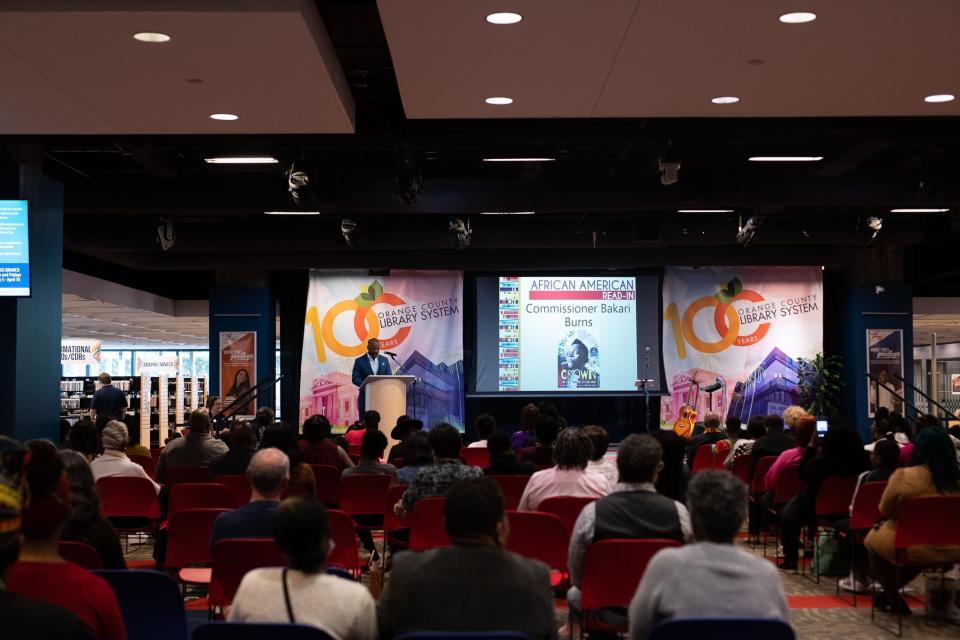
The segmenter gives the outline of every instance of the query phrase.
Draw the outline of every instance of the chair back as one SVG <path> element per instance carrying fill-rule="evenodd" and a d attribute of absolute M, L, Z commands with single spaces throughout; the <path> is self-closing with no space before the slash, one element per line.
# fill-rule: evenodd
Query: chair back
<path fill-rule="evenodd" d="M 396 467 L 394 468 L 400 469 L 406 466 L 405 458 L 401 457 L 398 457 L 393 460 L 391 464 L 392 464 Z"/>
<path fill-rule="evenodd" d="M 127 570 L 102 570 L 94 572 L 109 584 L 117 600 L 126 630 L 127 640 L 188 640 L 187 619 L 182 595 L 175 581 L 164 573 L 158 571 L 126 569 Z"/>
<path fill-rule="evenodd" d="M 150 520 L 157 520 L 160 516 L 159 504 L 155 487 L 151 481 L 143 477 L 117 476 L 117 477 L 101 477 L 96 484 L 101 503 L 101 511 L 105 517 L 144 518 Z"/>
<path fill-rule="evenodd" d="M 209 590 L 209 607 L 226 607 L 232 602 L 241 581 L 246 573 L 257 568 L 265 567 L 286 566 L 284 557 L 274 539 L 242 538 L 218 540 L 212 551 L 212 575 Z"/>
<path fill-rule="evenodd" d="M 754 618 L 675 618 L 666 620 L 655 627 L 648 636 L 648 640 L 687 640 L 691 638 L 709 638 L 713 640 L 795 640 L 795 635 L 789 623 L 780 619 Z"/>
<path fill-rule="evenodd" d="M 388 489 L 386 497 L 386 502 L 384 506 L 384 529 L 387 533 L 410 528 L 408 515 L 406 515 L 402 518 L 396 516 L 393 509 L 394 505 L 401 500 L 403 495 L 407 489 L 407 485 L 397 484 L 392 484 Z"/>
<path fill-rule="evenodd" d="M 466 447 L 461 449 L 460 454 L 460 459 L 466 464 L 472 466 L 476 466 L 484 469 L 490 466 L 490 461 L 489 450 L 485 447 L 476 447 L 472 448 Z"/>
<path fill-rule="evenodd" d="M 355 524 L 350 514 L 343 511 L 331 509 L 327 511 L 331 537 L 334 544 L 334 548 L 328 559 L 328 565 L 342 567 L 351 572 L 358 573 L 360 569 L 359 552 L 359 540 L 356 534 Z"/>
<path fill-rule="evenodd" d="M 869 482 L 861 485 L 854 498 L 850 521 L 850 530 L 864 530 L 873 527 L 882 517 L 879 507 L 880 500 L 887 485 L 886 481 L 881 482 Z"/>
<path fill-rule="evenodd" d="M 565 574 L 567 570 L 568 543 L 565 526 L 558 516 L 549 513 L 508 511 L 509 530 L 508 549 L 520 555 L 542 561 L 552 569 Z"/>
<path fill-rule="evenodd" d="M 750 471 L 752 463 L 752 458 L 748 455 L 741 455 L 734 460 L 731 470 L 734 476 L 740 479 L 749 487 L 751 486 Z"/>
<path fill-rule="evenodd" d="M 347 453 L 350 455 L 355 455 L 359 456 L 362 452 L 362 444 L 348 444 L 348 449 Z"/>
<path fill-rule="evenodd" d="M 753 494 L 760 494 L 764 493 L 769 489 L 766 485 L 765 477 L 768 471 L 777 460 L 778 456 L 765 456 L 756 461 L 756 466 L 755 466 L 749 491 Z"/>
<path fill-rule="evenodd" d="M 167 542 L 165 564 L 168 568 L 178 568 L 194 565 L 211 564 L 212 557 L 209 543 L 214 522 L 221 513 L 227 513 L 230 509 L 208 508 L 185 509 L 173 514 L 168 520 L 167 529 Z"/>
<path fill-rule="evenodd" d="M 193 640 L 335 640 L 332 636 L 315 627 L 300 624 L 213 622 L 200 625 L 195 630 L 192 636 Z"/>
<path fill-rule="evenodd" d="M 214 508 L 219 509 L 232 509 L 236 507 L 235 496 L 230 487 L 217 483 L 181 483 L 170 487 L 168 499 L 168 518 L 174 514 L 184 509 Z"/>
<path fill-rule="evenodd" d="M 394 640 L 534 640 L 533 637 L 527 634 L 515 631 L 458 631 L 454 632 L 448 631 L 414 631 L 401 634 L 394 637 Z"/>
<path fill-rule="evenodd" d="M 911 547 L 922 546 L 960 546 L 960 495 L 940 496 L 939 495 L 909 499 L 902 504 L 897 520 L 895 539 L 895 548 L 899 557 L 905 554 Z"/>
<path fill-rule="evenodd" d="M 207 467 L 199 466 L 179 466 L 166 469 L 166 484 L 170 486 L 182 483 L 208 483 L 212 481 Z"/>
<path fill-rule="evenodd" d="M 518 507 L 526 486 L 530 480 L 530 476 L 526 475 L 490 475 L 489 478 L 494 480 L 499 485 L 504 498 L 505 510 L 516 510 Z"/>
<path fill-rule="evenodd" d="M 701 444 L 696 450 L 691 467 L 694 474 L 705 469 L 713 468 L 714 458 L 714 453 L 712 447 L 708 444 Z"/>
<path fill-rule="evenodd" d="M 162 448 L 150 448 L 150 456 L 154 462 L 155 466 L 158 462 L 162 452 Z"/>
<path fill-rule="evenodd" d="M 775 485 L 772 489 L 774 493 L 774 503 L 778 505 L 784 504 L 799 493 L 806 487 L 806 483 L 800 479 L 799 472 L 799 465 L 790 465 L 783 468 L 777 477 Z"/>
<path fill-rule="evenodd" d="M 251 497 L 252 492 L 249 477 L 245 474 L 226 474 L 214 476 L 213 483 L 224 485 L 230 488 L 234 501 L 234 507 L 238 508 L 248 503 Z"/>
<path fill-rule="evenodd" d="M 341 472 L 339 468 L 329 465 L 310 465 L 316 480 L 316 497 L 328 508 L 337 508 L 340 503 L 340 482 Z"/>
<path fill-rule="evenodd" d="M 315 497 L 315 490 L 311 490 L 302 484 L 292 485 L 288 484 L 281 493 L 280 500 L 284 500 L 290 497 L 308 497 L 312 498 Z"/>
<path fill-rule="evenodd" d="M 568 496 L 555 496 L 543 500 L 538 507 L 537 511 L 554 514 L 559 517 L 564 524 L 566 531 L 566 539 L 569 540 L 573 530 L 576 520 L 585 506 L 595 500 L 595 498 Z"/>
<path fill-rule="evenodd" d="M 149 477 L 154 478 L 155 476 L 156 463 L 152 457 L 139 454 L 131 454 L 127 456 L 131 461 L 141 466 L 145 471 Z"/>
<path fill-rule="evenodd" d="M 410 524 L 410 537 L 409 550 L 418 551 L 434 548 L 452 546 L 444 525 L 445 497 L 431 497 L 420 500 L 416 503 L 412 512 L 408 517 Z"/>
<path fill-rule="evenodd" d="M 87 570 L 94 570 L 103 569 L 103 565 L 101 557 L 98 550 L 85 542 L 65 540 L 59 541 L 59 555 L 68 561 L 76 564 Z"/>
<path fill-rule="evenodd" d="M 857 481 L 856 477 L 829 476 L 823 481 L 817 494 L 815 514 L 818 518 L 834 514 L 841 514 L 848 513 Z"/>
<path fill-rule="evenodd" d="M 581 606 L 584 611 L 591 611 L 608 607 L 627 607 L 633 596 L 651 558 L 661 549 L 681 546 L 680 542 L 668 539 L 609 539 L 596 542 L 589 547 L 586 555 L 581 582 Z"/>
<path fill-rule="evenodd" d="M 392 480 L 392 476 L 384 475 L 355 474 L 348 476 L 342 481 L 340 489 L 340 509 L 351 515 L 383 515 L 387 491 Z"/>

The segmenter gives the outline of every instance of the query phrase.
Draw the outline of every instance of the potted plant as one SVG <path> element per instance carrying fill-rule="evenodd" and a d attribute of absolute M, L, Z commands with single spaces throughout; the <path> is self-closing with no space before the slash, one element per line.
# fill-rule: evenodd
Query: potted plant
<path fill-rule="evenodd" d="M 832 416 L 838 413 L 838 396 L 844 383 L 841 376 L 843 364 L 840 356 L 836 355 L 825 356 L 821 353 L 817 353 L 815 357 L 811 359 L 798 358 L 798 389 L 800 393 L 800 402 L 812 416 Z"/>

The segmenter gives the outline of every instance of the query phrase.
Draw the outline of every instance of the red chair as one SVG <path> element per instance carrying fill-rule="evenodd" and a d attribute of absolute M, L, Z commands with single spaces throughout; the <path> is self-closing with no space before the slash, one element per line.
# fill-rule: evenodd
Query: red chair
<path fill-rule="evenodd" d="M 359 540 L 356 534 L 355 523 L 349 514 L 341 510 L 327 510 L 331 539 L 334 544 L 334 548 L 328 559 L 328 565 L 342 567 L 353 575 L 358 581 L 360 577 Z"/>
<path fill-rule="evenodd" d="M 329 465 L 310 465 L 316 480 L 316 495 L 317 499 L 324 503 L 326 508 L 337 508 L 340 503 L 340 483 L 341 471 L 336 467 Z"/>
<path fill-rule="evenodd" d="M 315 490 L 312 491 L 302 485 L 287 485 L 282 492 L 280 498 L 281 501 L 291 497 L 299 497 L 308 496 L 312 498 L 315 496 Z"/>
<path fill-rule="evenodd" d="M 740 455 L 734 462 L 731 471 L 734 475 L 736 477 L 740 479 L 749 487 L 751 484 L 750 471 L 752 464 L 752 458 L 748 455 Z"/>
<path fill-rule="evenodd" d="M 207 467 L 197 466 L 181 466 L 166 469 L 166 479 L 165 483 L 169 486 L 181 483 L 208 483 L 212 481 Z"/>
<path fill-rule="evenodd" d="M 780 541 L 780 518 L 786 503 L 806 488 L 806 483 L 799 477 L 799 464 L 783 467 L 776 479 L 775 485 L 772 489 L 773 493 L 773 506 L 767 508 L 767 512 L 773 517 L 772 528 L 778 542 Z M 765 532 L 763 543 L 764 558 L 766 556 L 766 545 L 767 537 Z"/>
<path fill-rule="evenodd" d="M 99 570 L 103 569 L 102 559 L 97 549 L 84 542 L 65 540 L 59 541 L 59 555 L 68 561 L 76 564 L 87 570 Z"/>
<path fill-rule="evenodd" d="M 347 453 L 352 456 L 353 455 L 361 456 L 362 450 L 362 444 L 348 444 L 348 449 Z"/>
<path fill-rule="evenodd" d="M 749 529 L 757 532 L 751 542 L 754 548 L 755 548 L 759 541 L 759 525 L 751 521 L 755 516 L 760 514 L 760 506 L 763 495 L 767 492 L 765 477 L 770 468 L 776 461 L 778 456 L 765 456 L 756 461 L 754 472 L 749 483 L 750 488 L 748 498 L 751 507 L 748 514 L 751 520 Z M 748 466 L 753 464 L 753 457 L 746 457 L 750 462 Z"/>
<path fill-rule="evenodd" d="M 101 513 L 109 519 L 117 531 L 126 534 L 137 532 L 155 532 L 160 516 L 160 509 L 155 486 L 150 480 L 140 477 L 120 476 L 116 477 L 102 477 L 97 482 L 97 488 L 101 503 Z"/>
<path fill-rule="evenodd" d="M 591 544 L 586 555 L 581 582 L 581 608 L 583 615 L 583 629 L 587 631 L 624 632 L 626 628 L 620 628 L 600 622 L 597 615 L 601 609 L 612 607 L 627 608 L 651 559 L 661 549 L 682 546 L 679 542 L 667 539 L 609 539 Z"/>
<path fill-rule="evenodd" d="M 407 488 L 407 485 L 395 484 L 389 487 L 386 498 L 384 521 L 385 543 L 391 548 L 397 546 L 406 547 L 409 539 L 400 539 L 395 536 L 396 533 L 402 531 L 408 531 L 410 527 L 408 513 L 401 517 L 396 516 L 393 508 L 396 503 L 400 501 Z"/>
<path fill-rule="evenodd" d="M 827 529 L 834 530 L 834 523 L 848 513 L 850 508 L 857 482 L 857 477 L 828 476 L 823 482 L 817 494 L 814 525 L 811 532 L 814 538 L 814 555 L 818 560 L 819 567 L 819 533 L 821 529 Z M 815 577 L 818 584 L 820 576 L 819 571 Z"/>
<path fill-rule="evenodd" d="M 386 475 L 354 474 L 346 477 L 342 482 L 340 488 L 340 509 L 352 516 L 361 515 L 378 515 L 382 517 L 384 513 L 386 495 L 393 477 Z"/>
<path fill-rule="evenodd" d="M 348 454 L 351 460 L 354 464 L 355 465 L 359 464 L 360 460 L 360 454 Z"/>
<path fill-rule="evenodd" d="M 727 455 L 731 452 L 731 447 L 726 440 L 723 440 L 711 446 L 714 456 L 712 468 L 720 470 L 726 469 L 725 464 L 724 465 Z"/>
<path fill-rule="evenodd" d="M 214 522 L 221 513 L 227 513 L 230 509 L 204 508 L 202 509 L 185 509 L 174 514 L 169 518 L 167 528 L 167 541 L 165 561 L 166 568 L 179 569 L 178 576 L 183 583 L 205 584 L 210 582 L 212 557 L 209 543 Z M 207 565 L 197 569 L 196 565 Z"/>
<path fill-rule="evenodd" d="M 392 463 L 395 467 L 396 469 L 400 469 L 406 466 L 405 458 L 401 457 L 399 457 L 394 459 Z"/>
<path fill-rule="evenodd" d="M 508 511 L 509 529 L 508 549 L 523 556 L 540 560 L 549 566 L 558 579 L 552 580 L 554 588 L 567 577 L 568 570 L 567 566 L 568 546 L 565 526 L 558 516 L 549 513 Z"/>
<path fill-rule="evenodd" d="M 413 510 L 408 516 L 410 523 L 410 537 L 409 550 L 414 551 L 420 551 L 433 548 L 452 546 L 444 525 L 444 519 L 445 497 L 430 497 L 418 501 L 415 505 Z"/>
<path fill-rule="evenodd" d="M 506 510 L 516 510 L 519 505 L 521 499 L 525 488 L 529 481 L 530 476 L 524 475 L 490 475 L 489 478 L 497 482 L 503 495 Z"/>
<path fill-rule="evenodd" d="M 238 508 L 248 503 L 251 497 L 251 488 L 249 478 L 246 474 L 227 474 L 214 476 L 213 483 L 220 484 L 229 487 L 234 497 L 234 506 Z"/>
<path fill-rule="evenodd" d="M 151 456 L 147 456 L 134 454 L 128 456 L 129 459 L 142 467 L 150 478 L 155 478 L 156 463 Z"/>
<path fill-rule="evenodd" d="M 886 481 L 880 482 L 869 482 L 861 485 L 854 498 L 850 518 L 849 533 L 840 530 L 836 531 L 841 538 L 849 536 L 853 539 L 851 565 L 856 568 L 856 551 L 862 545 L 867 533 L 882 517 L 879 507 L 880 500 L 887 485 Z M 836 596 L 840 596 L 839 583 L 840 578 L 838 574 L 836 588 Z M 853 606 L 856 607 L 857 593 L 853 591 Z"/>
<path fill-rule="evenodd" d="M 712 468 L 714 463 L 714 453 L 711 446 L 707 444 L 703 444 L 697 448 L 691 468 L 694 474 L 705 469 Z"/>
<path fill-rule="evenodd" d="M 238 538 L 220 540 L 214 546 L 212 553 L 212 572 L 209 591 L 208 606 L 211 613 L 214 608 L 222 608 L 231 604 L 242 579 L 246 573 L 254 569 L 264 567 L 285 566 L 285 559 L 274 539 Z"/>
<path fill-rule="evenodd" d="M 160 456 L 162 452 L 162 448 L 150 448 L 150 456 L 156 465 L 159 460 Z"/>
<path fill-rule="evenodd" d="M 231 510 L 235 508 L 235 496 L 230 487 L 217 483 L 181 483 L 170 487 L 168 502 L 168 519 L 178 512 L 185 509 L 196 509 L 211 508 Z"/>
<path fill-rule="evenodd" d="M 474 448 L 462 448 L 460 452 L 460 459 L 466 464 L 472 466 L 476 466 L 484 469 L 490 466 L 490 461 L 489 450 L 485 447 L 482 448 L 476 447 Z"/>
<path fill-rule="evenodd" d="M 566 539 L 569 540 L 573 530 L 576 520 L 585 506 L 595 500 L 595 498 L 567 496 L 554 496 L 546 499 L 542 501 L 536 510 L 541 512 L 554 514 L 559 517 L 564 524 L 566 532 Z"/>

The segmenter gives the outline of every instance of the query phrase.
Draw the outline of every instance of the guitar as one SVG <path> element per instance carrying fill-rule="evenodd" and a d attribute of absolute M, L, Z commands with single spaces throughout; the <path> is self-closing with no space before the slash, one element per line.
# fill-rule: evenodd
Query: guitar
<path fill-rule="evenodd" d="M 691 396 L 695 387 L 699 395 L 699 385 L 695 378 L 690 379 L 691 384 L 689 388 L 686 403 L 680 408 L 678 417 L 673 426 L 673 431 L 679 436 L 685 440 L 690 440 L 693 435 L 697 413 L 695 409 L 691 404 Z"/>

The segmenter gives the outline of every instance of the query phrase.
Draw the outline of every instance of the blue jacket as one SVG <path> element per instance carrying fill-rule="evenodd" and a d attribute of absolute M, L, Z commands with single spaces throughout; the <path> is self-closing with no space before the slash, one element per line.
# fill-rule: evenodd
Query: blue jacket
<path fill-rule="evenodd" d="M 359 387 L 366 378 L 371 375 L 390 375 L 391 371 L 388 359 L 384 355 L 379 355 L 377 360 L 378 364 L 376 372 L 373 372 L 370 363 L 368 354 L 364 354 L 355 360 L 352 372 L 352 381 L 354 385 Z"/>

